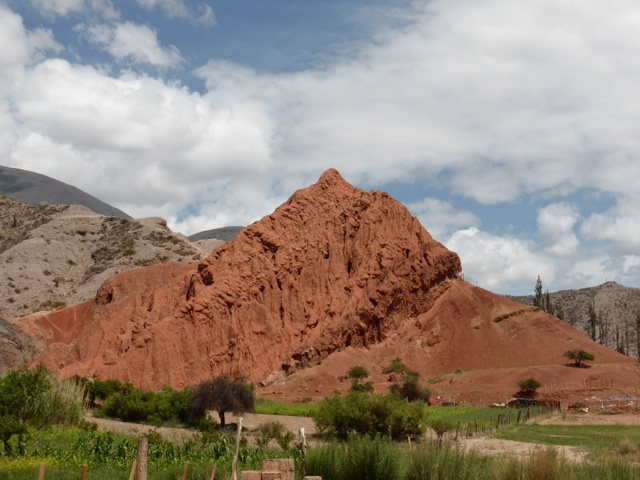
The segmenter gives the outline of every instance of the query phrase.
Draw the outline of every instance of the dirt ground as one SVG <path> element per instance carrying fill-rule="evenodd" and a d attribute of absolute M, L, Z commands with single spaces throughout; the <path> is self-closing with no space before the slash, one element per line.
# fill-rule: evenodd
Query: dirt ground
<path fill-rule="evenodd" d="M 469 452 L 473 451 L 480 454 L 496 456 L 509 455 L 517 457 L 527 457 L 533 453 L 550 447 L 544 445 L 498 439 L 487 437 L 474 437 L 466 439 L 458 438 L 455 443 Z M 550 417 L 535 420 L 538 424 L 547 425 L 635 425 L 640 426 L 640 414 L 603 415 L 592 413 L 559 413 Z M 193 435 L 192 431 L 180 428 L 156 427 L 88 416 L 86 420 L 97 423 L 98 429 L 125 433 L 142 434 L 152 430 L 156 431 L 166 438 L 185 439 Z M 255 414 L 248 413 L 243 415 L 243 427 L 250 432 L 257 429 L 261 424 L 272 421 L 278 421 L 297 436 L 300 427 L 304 427 L 306 436 L 312 437 L 316 432 L 315 426 L 311 418 L 307 417 L 283 416 Z M 585 459 L 588 452 L 580 448 L 567 446 L 554 446 L 560 455 L 569 461 L 581 461 Z M 232 415 L 227 415 L 227 424 L 236 424 L 237 418 Z M 217 414 L 213 414 L 215 419 L 219 420 Z"/>

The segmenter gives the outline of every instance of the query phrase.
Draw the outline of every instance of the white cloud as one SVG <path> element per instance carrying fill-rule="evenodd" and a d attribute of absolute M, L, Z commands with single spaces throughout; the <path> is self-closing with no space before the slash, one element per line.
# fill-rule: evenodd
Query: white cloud
<path fill-rule="evenodd" d="M 565 202 L 561 202 L 548 205 L 538 211 L 537 224 L 538 222 L 538 230 L 545 240 L 545 247 L 546 251 L 553 255 L 560 256 L 565 256 L 576 252 L 579 245 L 578 239 L 573 231 L 574 227 L 580 218 L 579 214 L 574 207 Z"/>
<path fill-rule="evenodd" d="M 640 215 L 628 216 L 621 216 L 614 213 L 609 213 L 605 214 L 593 214 L 586 219 L 582 227 L 581 231 L 584 236 L 591 239 L 608 241 L 613 243 L 618 252 L 624 254 L 636 254 L 640 253 L 640 219 Z"/>
<path fill-rule="evenodd" d="M 130 206 L 131 214 L 147 216 L 160 213 L 167 217 L 174 217 L 177 211 L 208 186 L 218 181 L 255 175 L 260 178 L 271 164 L 270 137 L 270 119 L 260 104 L 248 101 L 227 103 L 219 99 L 203 97 L 178 87 L 169 87 L 161 81 L 129 73 L 116 78 L 109 77 L 92 67 L 75 66 L 59 59 L 44 61 L 29 72 L 14 100 L 18 119 L 23 127 L 12 155 L 12 164 L 35 170 L 73 184 L 113 203 Z M 245 202 L 257 202 L 248 211 L 254 213 L 264 207 L 262 203 L 248 196 Z"/>
<path fill-rule="evenodd" d="M 462 228 L 479 226 L 481 222 L 477 216 L 470 212 L 457 210 L 454 205 L 449 202 L 443 201 L 436 198 L 425 198 L 420 201 L 407 204 L 407 208 L 419 219 L 422 224 L 436 240 L 442 241 L 453 232 Z"/>
<path fill-rule="evenodd" d="M 472 227 L 454 233 L 446 244 L 447 248 L 456 252 L 460 256 L 465 277 L 469 281 L 483 288 L 501 293 L 521 289 L 530 284 L 532 292 L 538 274 L 547 283 L 554 283 L 556 274 L 553 262 L 536 252 L 536 246 L 531 241 L 505 236 L 495 236 Z"/>
<path fill-rule="evenodd" d="M 160 46 L 156 30 L 144 25 L 139 25 L 132 22 L 126 22 L 113 25 L 97 24 L 85 28 L 88 39 L 108 51 L 115 59 L 120 61 L 129 60 L 141 65 L 148 65 L 165 68 L 174 68 L 181 64 L 183 60 L 177 48 L 172 45 L 166 47 Z"/>
<path fill-rule="evenodd" d="M 82 12 L 92 12 L 99 13 L 103 18 L 114 19 L 118 18 L 120 14 L 110 0 L 28 0 L 32 5 L 39 10 L 42 15 L 47 16 L 61 16 L 66 17 L 72 14 L 76 14 Z"/>
<path fill-rule="evenodd" d="M 211 6 L 205 3 L 198 4 L 197 9 L 202 13 L 198 14 L 191 10 L 183 0 L 136 0 L 140 6 L 149 10 L 156 9 L 160 9 L 168 18 L 177 18 L 186 19 L 208 26 L 215 25 L 215 17 L 214 12 Z"/>

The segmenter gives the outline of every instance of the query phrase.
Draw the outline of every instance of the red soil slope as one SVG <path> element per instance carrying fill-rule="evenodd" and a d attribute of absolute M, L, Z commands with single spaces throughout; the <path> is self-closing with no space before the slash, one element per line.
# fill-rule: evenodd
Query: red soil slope
<path fill-rule="evenodd" d="M 43 352 L 38 361 L 65 374 L 115 378 L 148 388 L 194 384 L 222 373 L 241 374 L 266 385 L 286 376 L 290 381 L 264 390 L 274 393 L 289 389 L 302 394 L 315 384 L 312 393 L 323 394 L 335 388 L 336 378 L 354 363 L 367 363 L 374 373 L 396 356 L 427 377 L 461 369 L 466 372 L 492 370 L 524 372 L 533 365 L 560 368 L 572 375 L 579 370 L 564 367 L 563 351 L 579 347 L 594 353 L 599 365 L 611 365 L 611 372 L 623 365 L 632 384 L 640 384 L 636 362 L 596 344 L 560 320 L 475 287 L 458 278 L 461 268 L 458 256 L 433 239 L 407 209 L 384 193 L 357 189 L 345 182 L 335 170 L 329 170 L 312 186 L 299 191 L 273 213 L 250 226 L 199 264 L 154 266 L 114 276 L 102 286 L 92 302 L 17 321 L 38 339 Z M 496 376 L 488 376 L 483 384 L 497 384 Z M 385 379 L 379 376 L 381 389 Z"/>

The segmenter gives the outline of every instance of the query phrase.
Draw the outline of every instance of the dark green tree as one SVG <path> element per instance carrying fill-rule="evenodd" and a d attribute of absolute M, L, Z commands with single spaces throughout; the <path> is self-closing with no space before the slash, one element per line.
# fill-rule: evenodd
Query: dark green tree
<path fill-rule="evenodd" d="M 575 367 L 579 367 L 583 366 L 583 361 L 594 361 L 594 355 L 580 349 L 575 350 L 571 350 L 564 352 L 564 356 L 573 361 Z"/>
<path fill-rule="evenodd" d="M 597 325 L 597 316 L 594 305 L 590 304 L 588 309 L 589 321 L 589 334 L 592 341 L 596 341 Z"/>
<path fill-rule="evenodd" d="M 535 289 L 534 306 L 538 307 L 542 309 L 543 305 L 543 297 L 542 282 L 539 275 L 538 275 L 535 287 Z"/>
<path fill-rule="evenodd" d="M 519 394 L 525 397 L 530 397 L 534 396 L 536 392 L 542 385 L 540 382 L 533 378 L 528 378 L 528 379 L 517 382 L 520 389 Z"/>
<path fill-rule="evenodd" d="M 189 396 L 188 409 L 190 417 L 195 420 L 202 419 L 205 417 L 208 410 L 214 410 L 218 412 L 220 419 L 220 427 L 224 428 L 226 424 L 225 419 L 226 412 L 232 412 L 238 414 L 248 411 L 253 410 L 255 401 L 253 391 L 250 385 L 246 384 L 242 378 L 231 381 L 228 376 L 222 375 L 213 380 L 206 381 L 196 386 Z"/>

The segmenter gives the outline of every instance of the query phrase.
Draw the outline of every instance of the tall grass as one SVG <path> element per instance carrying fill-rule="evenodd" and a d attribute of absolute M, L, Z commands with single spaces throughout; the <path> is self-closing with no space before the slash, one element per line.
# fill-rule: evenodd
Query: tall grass
<path fill-rule="evenodd" d="M 307 456 L 307 475 L 321 475 L 324 480 L 362 479 L 427 480 L 628 480 L 640 478 L 640 465 L 621 460 L 602 458 L 592 462 L 574 463 L 567 460 L 551 447 L 531 453 L 527 458 L 521 459 L 515 456 L 491 457 L 469 452 L 447 443 L 440 448 L 436 442 L 427 442 L 416 445 L 410 451 L 407 445 L 391 443 L 383 439 L 372 440 L 360 437 L 351 439 L 345 443 L 333 442 L 310 449 Z"/>
<path fill-rule="evenodd" d="M 401 446 L 395 443 L 391 443 L 387 440 L 378 438 L 372 440 L 366 437 L 353 437 L 346 443 L 333 442 L 310 449 L 307 454 L 306 471 L 308 475 L 317 475 L 322 476 L 323 480 L 340 479 L 363 480 L 391 480 L 402 478 L 404 471 L 406 455 Z"/>

